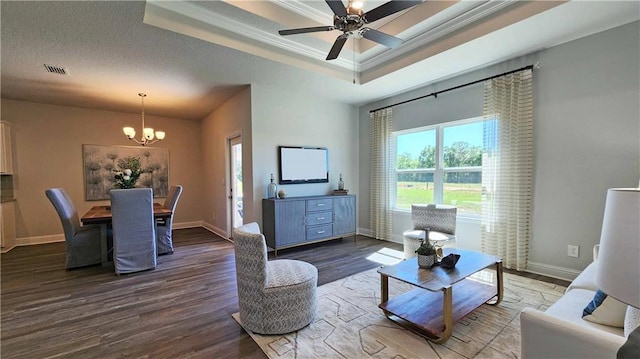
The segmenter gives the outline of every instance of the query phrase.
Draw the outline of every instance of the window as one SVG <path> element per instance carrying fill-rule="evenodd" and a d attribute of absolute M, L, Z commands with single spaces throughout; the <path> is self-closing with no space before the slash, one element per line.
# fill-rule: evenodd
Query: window
<path fill-rule="evenodd" d="M 481 187 L 484 120 L 477 118 L 394 133 L 396 156 L 395 208 L 405 210 L 410 209 L 411 204 L 422 203 L 439 203 L 458 206 L 458 212 L 464 214 L 479 215 L 481 210 Z"/>

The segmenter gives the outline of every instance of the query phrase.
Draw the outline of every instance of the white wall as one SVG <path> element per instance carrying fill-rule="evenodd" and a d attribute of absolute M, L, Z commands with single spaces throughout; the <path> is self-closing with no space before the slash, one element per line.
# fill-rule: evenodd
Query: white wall
<path fill-rule="evenodd" d="M 252 192 L 251 121 L 251 88 L 248 86 L 203 119 L 201 128 L 203 187 L 203 218 L 204 226 L 221 236 L 226 238 L 230 237 L 229 218 L 230 209 L 229 192 L 229 164 L 228 141 L 231 137 L 242 135 L 243 171 L 243 189 L 245 198 L 252 198 Z M 244 207 L 244 221 L 255 221 L 254 209 L 250 200 Z"/>
<path fill-rule="evenodd" d="M 591 261 L 591 248 L 599 241 L 606 189 L 612 187 L 633 187 L 638 185 L 640 169 L 640 114 L 639 105 L 640 21 L 483 69 L 433 85 L 360 107 L 360 199 L 359 222 L 363 232 L 370 228 L 369 213 L 369 114 L 370 110 L 539 62 L 542 68 L 534 71 L 534 145 L 535 157 L 533 227 L 528 270 L 562 278 L 572 278 Z M 482 85 L 474 85 L 461 90 L 394 107 L 394 129 L 402 129 L 482 115 Z M 459 219 L 457 233 L 460 238 L 458 246 L 479 249 L 480 223 Z M 402 231 L 410 227 L 409 212 L 396 212 L 394 216 L 393 238 L 400 241 Z M 580 245 L 580 258 L 567 257 L 567 244 Z"/>
<path fill-rule="evenodd" d="M 265 198 L 271 172 L 278 179 L 278 165 L 277 146 L 282 145 L 327 147 L 329 152 L 329 183 L 278 185 L 278 190 L 282 189 L 286 191 L 288 197 L 314 195 L 325 195 L 336 189 L 340 173 L 342 173 L 346 189 L 349 189 L 349 193 L 358 195 L 358 133 L 357 108 L 301 93 L 292 92 L 273 87 L 253 84 L 252 89 L 252 127 L 254 202 L 261 223 L 262 198 Z"/>

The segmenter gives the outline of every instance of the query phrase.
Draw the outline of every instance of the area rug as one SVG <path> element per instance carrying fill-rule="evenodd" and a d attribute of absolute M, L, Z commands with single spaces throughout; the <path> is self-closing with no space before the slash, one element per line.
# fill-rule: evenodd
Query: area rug
<path fill-rule="evenodd" d="M 525 306 L 544 310 L 563 295 L 565 287 L 505 273 L 503 302 L 496 306 L 483 305 L 454 324 L 453 336 L 442 345 L 435 344 L 387 319 L 378 307 L 380 300 L 380 275 L 373 269 L 318 287 L 318 315 L 310 325 L 297 332 L 285 335 L 270 336 L 260 335 L 247 331 L 269 358 L 296 358 L 300 359 L 323 358 L 347 358 L 351 359 L 368 358 L 518 358 L 520 354 L 520 330 L 519 313 Z M 405 283 L 389 278 L 389 297 L 394 296 L 414 288 Z M 495 271 L 486 270 L 473 276 L 478 280 L 491 281 L 495 279 Z M 238 312 L 232 316 L 241 325 Z"/>

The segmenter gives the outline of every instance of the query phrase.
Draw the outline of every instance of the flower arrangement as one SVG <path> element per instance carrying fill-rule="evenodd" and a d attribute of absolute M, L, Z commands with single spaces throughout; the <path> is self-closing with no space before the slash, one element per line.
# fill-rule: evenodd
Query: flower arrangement
<path fill-rule="evenodd" d="M 136 183 L 143 172 L 140 162 L 139 157 L 130 156 L 123 159 L 119 159 L 117 164 L 118 170 L 114 169 L 116 181 L 113 188 L 122 189 L 126 189 L 135 188 Z"/>
<path fill-rule="evenodd" d="M 425 255 L 427 256 L 436 255 L 436 250 L 435 246 L 431 244 L 432 243 L 428 240 L 421 240 L 420 245 L 415 251 L 418 255 Z"/>

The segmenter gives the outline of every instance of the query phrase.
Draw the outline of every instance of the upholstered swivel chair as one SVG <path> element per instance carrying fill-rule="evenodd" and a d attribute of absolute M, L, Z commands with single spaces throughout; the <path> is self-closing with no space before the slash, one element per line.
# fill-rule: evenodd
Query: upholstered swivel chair
<path fill-rule="evenodd" d="M 240 320 L 244 328 L 255 333 L 264 334 L 283 334 L 298 330 L 308 325 L 315 318 L 317 307 L 317 270 L 315 266 L 302 261 L 284 259 L 268 261 L 265 237 L 261 234 L 258 224 L 254 222 L 236 228 L 233 232 L 239 305 Z"/>
<path fill-rule="evenodd" d="M 133 189 L 114 189 L 110 191 L 113 234 L 113 260 L 116 274 L 130 273 L 155 268 L 157 260 L 155 229 L 155 222 L 153 212 L 152 190 L 148 188 L 137 188 Z"/>
<path fill-rule="evenodd" d="M 172 215 L 170 217 L 161 219 L 156 222 L 156 228 L 157 250 L 158 255 L 167 254 L 173 254 L 172 229 L 172 224 L 178 200 L 181 194 L 183 187 L 180 185 L 176 185 L 171 187 L 163 205 L 172 211 Z"/>
<path fill-rule="evenodd" d="M 51 202 L 60 218 L 65 236 L 66 252 L 66 268 L 68 269 L 101 263 L 101 235 L 99 226 L 81 226 L 76 208 L 65 190 L 61 188 L 52 188 L 45 191 L 46 196 Z"/>
<path fill-rule="evenodd" d="M 429 240 L 438 247 L 454 247 L 456 239 L 455 233 L 456 225 L 457 208 L 453 206 L 434 204 L 411 205 L 413 229 L 404 232 L 404 254 L 406 259 L 411 258 L 416 256 L 415 250 L 419 247 L 420 241 L 425 239 L 425 228 L 429 228 Z"/>

